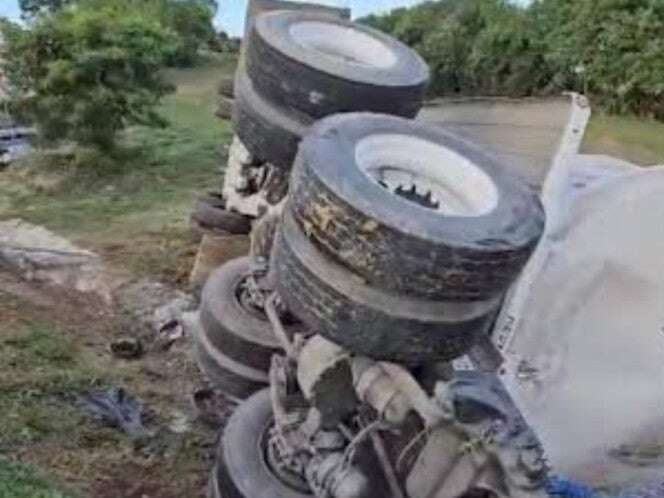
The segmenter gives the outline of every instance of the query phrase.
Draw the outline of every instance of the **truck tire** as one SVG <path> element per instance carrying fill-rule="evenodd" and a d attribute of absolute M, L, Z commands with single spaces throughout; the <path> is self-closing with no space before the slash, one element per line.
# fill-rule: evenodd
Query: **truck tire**
<path fill-rule="evenodd" d="M 544 211 L 536 194 L 517 178 L 469 143 L 442 130 L 399 118 L 366 114 L 345 114 L 327 118 L 314 125 L 303 141 L 291 177 L 289 200 L 286 208 L 313 244 L 336 262 L 362 277 L 370 285 L 387 291 L 430 300 L 480 301 L 502 295 L 519 274 L 541 237 L 544 225 Z"/>
<path fill-rule="evenodd" d="M 480 335 L 487 332 L 500 301 L 496 299 L 472 303 L 438 302 L 406 297 L 369 286 L 360 278 L 333 262 L 311 244 L 290 215 L 285 213 L 275 241 L 271 263 L 276 271 L 276 284 L 278 293 L 289 309 L 310 329 L 353 352 L 378 360 L 394 361 L 415 366 L 428 361 L 446 361 L 465 354 L 477 341 Z"/>
<path fill-rule="evenodd" d="M 234 85 L 235 81 L 232 76 L 225 76 L 221 78 L 221 79 L 218 85 L 218 94 L 221 96 L 226 97 L 230 99 L 234 99 Z"/>
<path fill-rule="evenodd" d="M 272 355 L 280 353 L 280 345 L 269 322 L 260 310 L 253 310 L 242 304 L 238 292 L 238 287 L 241 282 L 250 272 L 250 262 L 247 256 L 227 262 L 209 277 L 202 294 L 200 312 L 200 321 L 203 332 L 212 346 L 234 361 L 266 373 L 270 367 Z"/>
<path fill-rule="evenodd" d="M 250 32 L 246 55 L 247 72 L 258 92 L 271 102 L 278 102 L 287 108 L 296 109 L 316 119 L 340 112 L 363 111 L 392 114 L 412 118 L 419 112 L 429 78 L 429 69 L 419 55 L 396 39 L 368 27 L 323 14 L 312 12 L 281 11 L 268 13 L 257 17 Z"/>
<path fill-rule="evenodd" d="M 193 337 L 195 359 L 200 370 L 212 385 L 230 397 L 238 399 L 245 399 L 255 392 L 267 386 L 269 381 L 266 373 L 239 363 L 228 357 L 212 345 L 199 326 Z"/>
<path fill-rule="evenodd" d="M 214 192 L 209 192 L 198 197 L 191 215 L 191 220 L 201 228 L 215 230 L 235 235 L 243 235 L 248 234 L 251 230 L 251 218 L 225 209 L 225 202 L 221 194 Z"/>
<path fill-rule="evenodd" d="M 224 433 L 223 442 L 218 452 L 216 469 L 216 474 L 211 481 L 212 497 L 235 498 L 312 498 L 312 494 L 307 494 L 288 486 L 272 473 L 266 460 L 263 442 L 263 438 L 273 419 L 273 415 L 269 389 L 263 389 L 242 403 L 231 417 Z"/>
<path fill-rule="evenodd" d="M 219 96 L 217 102 L 217 108 L 214 113 L 217 118 L 224 120 L 228 120 L 232 119 L 234 103 L 233 99 L 223 96 Z"/>
<path fill-rule="evenodd" d="M 290 171 L 301 139 L 307 129 L 312 122 L 310 118 L 300 114 L 286 110 L 278 105 L 267 101 L 256 92 L 252 83 L 241 66 L 237 71 L 236 90 L 236 95 L 233 112 L 233 123 L 235 132 L 249 152 L 260 162 L 268 162 L 277 167 Z"/>

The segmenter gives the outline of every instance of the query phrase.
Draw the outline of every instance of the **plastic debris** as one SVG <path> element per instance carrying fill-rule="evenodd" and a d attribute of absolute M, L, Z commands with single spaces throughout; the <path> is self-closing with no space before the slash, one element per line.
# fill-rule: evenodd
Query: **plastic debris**
<path fill-rule="evenodd" d="M 111 388 L 106 390 L 90 392 L 81 397 L 79 401 L 80 406 L 84 410 L 94 419 L 110 427 L 119 429 L 132 436 L 142 436 L 146 432 L 142 422 L 143 414 L 143 406 L 138 400 L 127 394 L 125 390 L 121 388 Z"/>

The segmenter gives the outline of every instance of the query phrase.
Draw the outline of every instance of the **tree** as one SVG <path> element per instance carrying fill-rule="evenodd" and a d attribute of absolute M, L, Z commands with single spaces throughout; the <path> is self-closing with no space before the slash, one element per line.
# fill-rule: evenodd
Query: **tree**
<path fill-rule="evenodd" d="M 25 16 L 32 17 L 41 13 L 54 12 L 60 9 L 70 2 L 70 0 L 19 0 L 19 7 Z"/>
<path fill-rule="evenodd" d="M 216 34 L 213 24 L 213 20 L 216 10 L 216 2 L 208 0 L 162 0 L 157 2 L 157 8 L 163 23 L 173 29 L 178 36 L 177 46 L 168 61 L 170 65 L 185 66 L 191 66 L 195 61 L 199 48 L 214 41 Z"/>
<path fill-rule="evenodd" d="M 168 65 L 183 66 L 190 66 L 194 64 L 197 53 L 200 47 L 214 42 L 216 35 L 213 23 L 213 19 L 217 9 L 217 0 L 135 0 L 131 1 L 123 0 L 19 0 L 19 4 L 24 16 L 33 19 L 39 15 L 54 14 L 66 6 L 75 4 L 94 5 L 101 9 L 114 7 L 129 8 L 133 11 L 141 10 L 159 20 L 164 26 L 174 31 L 178 39 L 167 59 Z"/>
<path fill-rule="evenodd" d="M 437 95 L 453 94 L 522 96 L 540 94 L 558 94 L 566 89 L 587 93 L 596 106 L 618 113 L 632 113 L 664 119 L 664 0 L 534 0 L 525 7 L 519 7 L 507 0 L 440 0 L 424 3 L 410 9 L 398 9 L 383 16 L 370 16 L 365 22 L 394 35 L 420 52 L 432 69 L 431 92 Z"/>
<path fill-rule="evenodd" d="M 45 141 L 70 140 L 108 150 L 113 148 L 117 132 L 129 124 L 164 125 L 164 121 L 154 110 L 160 99 L 171 87 L 163 80 L 160 71 L 166 57 L 173 52 L 177 42 L 176 36 L 132 0 L 107 1 L 79 1 L 75 8 L 65 7 L 54 13 L 37 17 L 27 28 L 5 23 L 2 28 L 5 41 L 3 69 L 14 88 L 18 89 L 22 96 L 18 105 L 24 115 L 33 120 Z"/>

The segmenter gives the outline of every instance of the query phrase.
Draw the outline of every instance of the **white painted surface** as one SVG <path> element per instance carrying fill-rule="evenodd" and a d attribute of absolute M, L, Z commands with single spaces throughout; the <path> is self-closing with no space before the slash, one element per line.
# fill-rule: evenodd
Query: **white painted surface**
<path fill-rule="evenodd" d="M 498 203 L 498 190 L 489 176 L 467 158 L 450 149 L 414 136 L 397 134 L 377 134 L 362 139 L 356 145 L 355 154 L 358 165 L 373 181 L 384 183 L 392 193 L 400 186 L 406 188 L 415 186 L 418 193 L 422 195 L 431 192 L 433 201 L 438 203 L 438 212 L 447 216 L 475 217 L 487 214 L 495 209 Z"/>
<path fill-rule="evenodd" d="M 397 63 L 397 58 L 391 49 L 376 38 L 357 29 L 330 23 L 307 21 L 293 24 L 289 31 L 292 38 L 301 45 L 317 52 L 323 56 L 342 60 L 346 63 L 373 67 L 381 69 L 389 69 Z"/>

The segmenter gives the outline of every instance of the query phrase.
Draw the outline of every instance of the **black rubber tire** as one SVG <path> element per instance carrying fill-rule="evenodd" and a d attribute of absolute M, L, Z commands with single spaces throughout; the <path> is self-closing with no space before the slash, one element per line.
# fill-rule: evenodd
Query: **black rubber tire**
<path fill-rule="evenodd" d="M 267 318 L 262 318 L 259 312 L 253 313 L 246 310 L 239 302 L 236 295 L 236 289 L 241 280 L 250 273 L 250 261 L 247 256 L 227 262 L 213 273 L 208 279 L 202 293 L 200 312 L 200 321 L 203 331 L 212 346 L 234 361 L 264 372 L 269 371 L 272 355 L 281 353 L 280 345 Z"/>
<path fill-rule="evenodd" d="M 472 348 L 481 334 L 487 333 L 500 300 L 493 300 L 476 303 L 447 303 L 408 298 L 368 286 L 359 278 L 330 260 L 309 242 L 287 213 L 283 218 L 274 246 L 272 264 L 276 271 L 276 284 L 278 293 L 293 314 L 312 330 L 355 353 L 379 360 L 395 361 L 415 366 L 428 361 L 446 361 L 462 355 Z"/>
<path fill-rule="evenodd" d="M 203 333 L 199 331 L 193 338 L 196 361 L 200 370 L 213 386 L 232 398 L 245 399 L 257 391 L 266 387 L 270 381 L 266 373 L 239 363 L 229 358 L 211 345 Z"/>
<path fill-rule="evenodd" d="M 220 119 L 225 120 L 231 120 L 233 115 L 234 103 L 233 99 L 221 95 L 218 99 L 217 108 L 215 112 L 215 116 Z"/>
<path fill-rule="evenodd" d="M 223 76 L 219 82 L 218 87 L 218 94 L 221 96 L 226 97 L 233 100 L 234 94 L 234 80 L 233 76 Z"/>
<path fill-rule="evenodd" d="M 229 234 L 240 235 L 248 234 L 251 230 L 251 218 L 225 209 L 225 202 L 221 194 L 214 192 L 208 192 L 198 197 L 191 215 L 192 221 L 202 228 L 221 231 Z"/>
<path fill-rule="evenodd" d="M 246 53 L 247 71 L 258 92 L 271 102 L 278 102 L 285 107 L 296 109 L 316 119 L 340 112 L 365 111 L 392 114 L 412 118 L 419 112 L 429 78 L 429 71 L 425 62 L 411 49 L 392 37 L 368 27 L 316 12 L 281 11 L 264 14 L 256 18 L 250 33 Z M 291 30 L 293 26 L 308 22 L 322 23 L 340 28 L 343 33 L 370 38 L 373 42 L 381 45 L 395 57 L 395 64 L 382 68 L 368 64 L 353 63 L 341 57 L 335 57 L 305 46 L 294 39 Z"/>
<path fill-rule="evenodd" d="M 278 105 L 269 102 L 257 93 L 241 65 L 237 70 L 236 83 L 236 96 L 234 104 L 233 119 L 234 131 L 251 154 L 260 162 L 268 162 L 276 167 L 290 171 L 301 139 L 304 134 L 313 121 L 309 117 L 288 111 Z"/>
<path fill-rule="evenodd" d="M 471 144 L 442 130 L 399 118 L 366 114 L 346 114 L 330 117 L 315 124 L 303 141 L 292 173 L 287 208 L 312 243 L 329 257 L 363 278 L 368 284 L 387 291 L 426 299 L 456 301 L 481 301 L 503 294 L 520 273 L 542 236 L 545 218 L 543 208 L 535 192 Z M 363 138 L 386 136 L 410 137 L 440 146 L 470 161 L 487 176 L 497 195 L 494 208 L 486 214 L 468 216 L 449 216 L 409 201 L 387 190 L 371 179 L 358 165 L 356 146 Z"/>
<path fill-rule="evenodd" d="M 231 417 L 224 432 L 223 442 L 217 456 L 216 479 L 211 480 L 217 488 L 212 496 L 219 496 L 225 498 L 312 498 L 311 494 L 305 494 L 287 486 L 271 473 L 265 461 L 261 443 L 264 432 L 273 419 L 269 388 L 256 393 L 240 405 Z"/>

